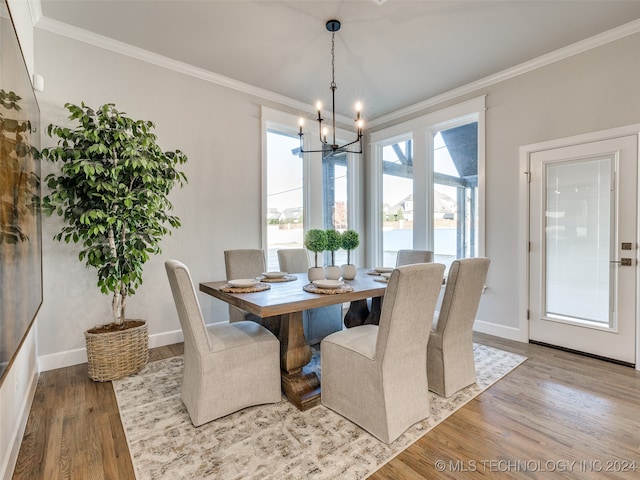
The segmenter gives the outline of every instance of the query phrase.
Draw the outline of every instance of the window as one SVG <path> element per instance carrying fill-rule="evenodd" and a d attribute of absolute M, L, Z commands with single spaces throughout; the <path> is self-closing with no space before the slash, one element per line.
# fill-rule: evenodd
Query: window
<path fill-rule="evenodd" d="M 349 228 L 348 215 L 348 178 L 347 155 L 343 153 L 335 155 L 327 155 L 323 157 L 323 215 L 324 219 L 323 224 L 325 229 L 334 229 L 342 232 Z M 346 251 L 339 250 L 334 253 L 335 261 L 335 265 L 340 265 L 346 263 Z M 327 251 L 325 260 L 326 264 L 330 264 L 330 253 Z"/>
<path fill-rule="evenodd" d="M 277 250 L 281 248 L 302 248 L 304 243 L 303 214 L 303 163 L 299 156 L 292 153 L 299 145 L 299 137 L 273 130 L 267 130 L 266 194 L 266 220 L 267 268 L 271 271 L 279 270 L 277 254 Z"/>
<path fill-rule="evenodd" d="M 362 181 L 360 177 L 361 157 L 351 154 L 340 153 L 324 155 L 318 153 L 300 154 L 300 146 L 298 117 L 262 106 L 263 172 L 262 180 L 263 200 L 263 230 L 262 247 L 267 253 L 267 269 L 278 270 L 277 250 L 284 248 L 304 248 L 304 233 L 311 228 L 336 229 L 340 231 L 353 229 L 361 233 L 361 242 L 365 236 L 361 227 L 364 214 Z M 321 148 L 314 132 L 304 132 L 305 148 L 314 149 Z M 338 250 L 335 254 L 335 265 L 346 263 L 346 251 Z M 338 129 L 338 139 L 353 135 Z M 360 254 L 356 248 L 352 262 L 360 261 Z M 329 262 L 331 256 L 327 253 L 323 261 Z M 312 122 L 306 122 L 309 127 L 313 127 Z"/>
<path fill-rule="evenodd" d="M 434 261 L 444 263 L 448 268 L 454 259 L 478 256 L 478 205 L 478 121 L 438 131 L 433 136 L 433 241 Z"/>
<path fill-rule="evenodd" d="M 382 147 L 382 193 L 383 197 L 382 204 L 382 226 L 383 266 L 395 267 L 397 251 L 401 249 L 413 249 L 413 217 L 414 213 L 413 190 L 413 158 L 412 139 L 402 140 Z"/>
<path fill-rule="evenodd" d="M 484 120 L 485 96 L 417 118 L 371 134 L 372 152 L 371 184 L 373 209 L 376 213 L 370 217 L 370 257 L 376 265 L 394 266 L 398 249 L 426 249 L 434 251 L 434 260 L 449 266 L 454 259 L 480 256 L 484 254 L 483 234 L 484 230 Z"/>

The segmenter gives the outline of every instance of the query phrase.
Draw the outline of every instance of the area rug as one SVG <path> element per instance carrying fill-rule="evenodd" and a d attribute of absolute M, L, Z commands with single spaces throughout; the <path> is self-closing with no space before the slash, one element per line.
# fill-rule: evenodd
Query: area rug
<path fill-rule="evenodd" d="M 137 480 L 215 479 L 220 480 L 276 479 L 280 480 L 331 479 L 362 479 L 371 474 L 461 407 L 527 359 L 521 356 L 479 344 L 474 344 L 478 382 L 447 399 L 430 393 L 431 416 L 425 420 L 413 426 L 392 444 L 386 445 L 343 417 L 321 405 L 302 412 L 284 399 L 279 403 L 248 408 L 197 428 L 193 427 L 180 397 L 180 390 L 183 360 L 182 356 L 149 363 L 139 374 L 113 382 Z M 319 372 L 319 353 L 315 350 L 311 366 Z"/>

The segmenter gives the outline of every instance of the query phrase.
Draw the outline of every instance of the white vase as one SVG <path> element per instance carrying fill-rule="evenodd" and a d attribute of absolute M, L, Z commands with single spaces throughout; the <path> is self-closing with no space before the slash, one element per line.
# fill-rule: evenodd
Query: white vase
<path fill-rule="evenodd" d="M 325 267 L 324 268 L 324 275 L 326 279 L 331 280 L 336 280 L 340 279 L 341 274 L 341 270 L 340 267 L 336 266 L 327 266 Z"/>
<path fill-rule="evenodd" d="M 325 278 L 324 275 L 324 268 L 322 267 L 310 267 L 308 270 L 308 278 L 310 282 L 312 282 L 316 280 L 322 280 Z"/>
<path fill-rule="evenodd" d="M 351 280 L 355 279 L 357 273 L 357 269 L 355 265 L 353 264 L 344 264 L 342 265 L 341 266 L 341 274 L 343 279 L 346 280 Z"/>

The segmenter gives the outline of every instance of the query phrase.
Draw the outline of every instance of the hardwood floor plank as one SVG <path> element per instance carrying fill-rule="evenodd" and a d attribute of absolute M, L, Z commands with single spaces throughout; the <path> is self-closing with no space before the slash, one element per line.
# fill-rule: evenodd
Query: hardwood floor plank
<path fill-rule="evenodd" d="M 59 410 L 47 410 L 45 429 L 48 431 L 48 441 L 45 447 L 43 479 L 57 479 L 61 478 L 59 468 L 59 463 L 61 451 L 63 412 Z"/>
<path fill-rule="evenodd" d="M 476 333 L 476 342 L 527 356 L 526 362 L 452 415 L 371 476 L 372 480 L 466 479 L 501 478 L 640 479 L 640 372 L 630 368 L 537 345 L 524 344 Z M 87 364 L 41 373 L 14 474 L 13 480 L 55 480 L 64 478 L 136 480 L 111 383 L 93 382 L 87 377 Z M 154 361 L 183 354 L 183 344 L 175 344 L 150 350 L 150 360 Z M 615 471 L 614 461 L 636 461 L 636 471 Z M 607 465 L 611 461 L 612 471 L 602 471 Z M 541 471 L 547 465 L 556 471 Z M 571 471 L 566 465 L 575 461 Z"/>

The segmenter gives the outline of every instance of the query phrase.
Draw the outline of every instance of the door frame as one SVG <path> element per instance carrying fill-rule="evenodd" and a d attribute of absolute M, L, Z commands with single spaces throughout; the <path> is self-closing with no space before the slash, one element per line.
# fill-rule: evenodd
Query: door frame
<path fill-rule="evenodd" d="M 529 324 L 528 313 L 530 306 L 530 285 L 529 238 L 530 208 L 529 195 L 530 185 L 529 162 L 532 154 L 540 151 L 611 139 L 624 136 L 635 135 L 639 144 L 638 155 L 640 161 L 640 123 L 620 127 L 521 146 L 519 150 L 519 212 L 518 235 L 518 271 L 520 272 L 519 305 L 518 311 L 519 315 L 518 323 L 520 332 L 519 341 L 529 342 Z M 640 266 L 636 271 L 636 308 L 635 315 L 636 331 L 635 346 L 636 370 L 640 370 Z M 640 168 L 637 177 L 638 191 L 640 192 Z M 640 243 L 640 219 L 639 217 L 637 236 Z M 640 213 L 640 193 L 637 200 Z"/>

